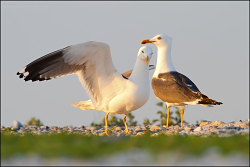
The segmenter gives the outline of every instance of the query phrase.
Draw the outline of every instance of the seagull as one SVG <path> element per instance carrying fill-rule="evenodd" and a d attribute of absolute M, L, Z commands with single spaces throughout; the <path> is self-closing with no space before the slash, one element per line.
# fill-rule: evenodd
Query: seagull
<path fill-rule="evenodd" d="M 147 46 L 142 46 L 139 50 L 134 68 L 129 78 L 126 77 L 117 71 L 113 63 L 109 45 L 103 42 L 89 41 L 88 42 L 71 45 L 62 49 L 55 51 L 37 59 L 26 66 L 17 73 L 20 78 L 24 78 L 25 81 L 42 81 L 60 77 L 70 74 L 74 74 L 78 75 L 79 80 L 90 98 L 91 99 L 80 104 L 84 103 L 94 110 L 102 111 L 106 112 L 105 119 L 105 132 L 107 136 L 110 136 L 108 129 L 108 124 L 107 122 L 109 114 L 124 114 L 123 123 L 124 121 L 127 135 L 129 132 L 126 122 L 126 115 L 131 112 L 143 106 L 148 100 L 150 92 L 149 71 L 149 67 L 148 63 L 152 56 L 153 52 L 151 47 Z"/>
<path fill-rule="evenodd" d="M 195 84 L 187 77 L 181 73 L 177 72 L 172 62 L 171 55 L 172 38 L 168 36 L 163 34 L 159 34 L 150 39 L 142 40 L 140 44 L 153 43 L 157 48 L 157 62 L 155 71 L 152 78 L 151 83 L 156 98 L 160 99 L 166 103 L 167 107 L 167 120 L 166 129 L 168 126 L 170 111 L 169 106 L 176 106 L 181 108 L 181 127 L 183 124 L 184 105 L 195 105 L 199 104 L 207 107 L 211 107 L 214 105 L 220 105 L 224 103 L 218 102 L 201 93 Z"/>
<path fill-rule="evenodd" d="M 90 99 L 86 101 L 83 101 L 71 103 L 69 104 L 73 105 L 73 106 L 78 108 L 82 110 L 95 110 L 93 105 L 91 101 L 91 99 Z M 128 79 L 130 76 L 133 70 L 133 69 L 130 70 L 123 73 L 122 72 L 122 76 L 126 79 Z M 155 66 L 153 65 L 149 65 L 149 70 L 151 70 L 155 69 Z"/>

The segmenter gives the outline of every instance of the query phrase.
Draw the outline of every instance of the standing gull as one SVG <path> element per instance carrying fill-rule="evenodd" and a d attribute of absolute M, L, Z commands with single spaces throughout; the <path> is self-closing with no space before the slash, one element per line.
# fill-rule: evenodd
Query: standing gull
<path fill-rule="evenodd" d="M 163 34 L 159 34 L 154 37 L 153 38 L 141 41 L 141 44 L 152 43 L 157 47 L 157 61 L 156 68 L 151 81 L 152 86 L 155 96 L 165 102 L 167 106 L 167 123 L 166 127 L 168 127 L 169 117 L 170 113 L 169 106 L 177 106 L 181 108 L 181 127 L 183 124 L 184 105 L 194 105 L 199 104 L 208 107 L 212 107 L 212 105 L 219 105 L 223 103 L 211 99 L 205 95 L 201 93 L 197 87 L 189 78 L 182 74 L 176 71 L 172 62 L 171 58 L 171 54 L 172 38 L 168 36 Z"/>
<path fill-rule="evenodd" d="M 48 54 L 32 62 L 19 71 L 17 74 L 20 78 L 24 78 L 25 81 L 39 81 L 48 80 L 70 74 L 76 73 L 81 83 L 91 100 L 80 102 L 90 106 L 89 109 L 97 110 L 106 112 L 105 119 L 105 131 L 107 135 L 109 135 L 107 121 L 109 114 L 125 114 L 123 120 L 126 129 L 126 133 L 129 133 L 126 122 L 126 116 L 128 113 L 141 107 L 146 103 L 149 97 L 150 88 L 149 77 L 149 67 L 148 63 L 150 60 L 153 53 L 152 48 L 145 46 L 141 47 L 137 55 L 137 59 L 133 70 L 130 77 L 128 78 L 119 73 L 114 66 L 111 56 L 109 44 L 100 42 L 90 41 L 88 42 L 72 45 Z"/>

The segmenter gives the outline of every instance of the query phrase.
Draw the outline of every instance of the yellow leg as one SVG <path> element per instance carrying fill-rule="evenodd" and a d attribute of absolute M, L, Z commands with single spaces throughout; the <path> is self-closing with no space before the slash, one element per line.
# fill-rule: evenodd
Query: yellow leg
<path fill-rule="evenodd" d="M 169 120 L 170 110 L 168 105 L 167 108 L 167 121 L 166 128 L 170 127 L 168 126 Z"/>
<path fill-rule="evenodd" d="M 126 134 L 129 134 L 129 132 L 126 122 L 126 115 L 125 113 L 123 120 L 125 126 L 126 132 Z"/>
<path fill-rule="evenodd" d="M 184 111 L 184 107 L 183 106 L 179 107 L 181 108 L 181 113 L 180 111 L 181 117 L 181 128 L 183 125 L 183 119 Z"/>
<path fill-rule="evenodd" d="M 105 132 L 107 136 L 111 136 L 110 135 L 108 131 L 108 124 L 107 120 L 108 122 L 108 117 L 109 113 L 108 112 L 105 116 Z"/>

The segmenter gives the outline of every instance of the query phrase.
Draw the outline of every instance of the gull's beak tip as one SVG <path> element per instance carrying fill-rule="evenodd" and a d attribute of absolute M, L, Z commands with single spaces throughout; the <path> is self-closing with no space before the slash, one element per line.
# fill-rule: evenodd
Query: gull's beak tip
<path fill-rule="evenodd" d="M 148 55 L 145 59 L 146 63 L 147 66 L 148 64 Z"/>
<path fill-rule="evenodd" d="M 153 42 L 148 39 L 144 40 L 143 41 L 142 39 L 141 44 L 151 43 Z"/>

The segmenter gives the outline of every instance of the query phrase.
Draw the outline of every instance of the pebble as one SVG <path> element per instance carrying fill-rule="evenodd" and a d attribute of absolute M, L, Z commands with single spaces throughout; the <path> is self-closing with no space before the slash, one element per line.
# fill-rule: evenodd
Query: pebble
<path fill-rule="evenodd" d="M 19 130 L 21 128 L 19 127 L 24 127 L 19 121 L 15 120 L 13 122 L 13 128 L 16 128 L 14 129 Z"/>
<path fill-rule="evenodd" d="M 198 130 L 198 132 L 203 130 L 203 128 L 201 127 L 196 127 L 198 128 L 194 129 L 194 132 L 197 132 Z"/>
<path fill-rule="evenodd" d="M 116 127 L 115 130 L 118 131 L 122 131 L 122 128 L 120 127 Z"/>
<path fill-rule="evenodd" d="M 139 132 L 144 132 L 144 130 L 139 127 L 136 127 L 134 131 L 134 132 L 138 133 Z"/>
<path fill-rule="evenodd" d="M 235 134 L 240 135 L 249 134 L 249 119 L 248 119 L 244 121 L 241 120 L 234 122 L 225 123 L 221 121 L 204 121 L 199 124 L 184 124 L 182 128 L 180 125 L 172 125 L 167 128 L 164 126 L 153 125 L 149 126 L 134 126 L 128 127 L 130 134 L 125 134 L 125 127 L 123 126 L 108 127 L 112 136 L 118 136 L 116 137 L 125 136 L 139 136 L 144 135 L 149 132 L 150 136 L 156 136 L 160 134 L 171 135 L 196 135 L 206 137 L 217 133 L 219 137 L 225 137 L 230 136 Z M 12 132 L 7 132 L 5 133 L 20 134 L 26 134 L 28 133 L 40 135 L 42 134 L 46 134 L 48 135 L 54 133 L 54 134 L 59 133 L 65 132 L 71 134 L 77 133 L 89 136 L 89 135 L 106 136 L 105 127 L 85 126 L 75 127 L 77 126 L 66 126 L 62 127 L 52 126 L 51 127 L 47 126 L 23 126 L 19 121 L 15 120 L 12 127 L 1 126 L 1 131 L 5 131 L 7 128 L 11 128 Z"/>
<path fill-rule="evenodd" d="M 160 131 L 165 130 L 165 128 L 161 126 L 153 125 L 150 127 L 150 131 Z"/>

